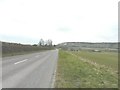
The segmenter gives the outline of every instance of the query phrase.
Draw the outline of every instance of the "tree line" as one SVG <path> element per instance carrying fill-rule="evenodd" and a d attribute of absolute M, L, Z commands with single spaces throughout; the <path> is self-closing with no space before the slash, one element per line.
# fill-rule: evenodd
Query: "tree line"
<path fill-rule="evenodd" d="M 38 46 L 52 46 L 52 40 L 49 39 L 45 41 L 42 39 L 41 38 L 38 44 Z"/>

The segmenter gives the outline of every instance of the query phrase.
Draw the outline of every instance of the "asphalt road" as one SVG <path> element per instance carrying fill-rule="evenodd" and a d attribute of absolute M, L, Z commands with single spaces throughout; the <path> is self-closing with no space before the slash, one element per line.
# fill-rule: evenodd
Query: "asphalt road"
<path fill-rule="evenodd" d="M 48 51 L 36 53 L 24 55 L 19 55 L 10 57 L 6 57 L 2 59 L 2 88 L 51 88 L 53 83 L 54 70 L 55 72 L 58 56 L 58 50 L 52 50 Z"/>

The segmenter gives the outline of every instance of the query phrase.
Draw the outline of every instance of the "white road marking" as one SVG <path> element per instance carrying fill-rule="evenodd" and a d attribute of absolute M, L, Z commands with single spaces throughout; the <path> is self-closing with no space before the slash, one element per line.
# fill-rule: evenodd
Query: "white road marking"
<path fill-rule="evenodd" d="M 27 59 L 20 61 L 13 64 L 18 64 L 26 61 L 29 59 Z"/>

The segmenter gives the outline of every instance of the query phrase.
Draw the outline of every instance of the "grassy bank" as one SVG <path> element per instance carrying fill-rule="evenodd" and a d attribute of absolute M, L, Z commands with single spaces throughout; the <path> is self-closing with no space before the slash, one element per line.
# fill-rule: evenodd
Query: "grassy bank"
<path fill-rule="evenodd" d="M 88 62 L 83 61 L 85 60 L 80 60 L 80 58 L 76 55 L 77 54 L 72 52 L 72 55 L 71 52 L 64 51 L 60 50 L 59 53 L 59 57 L 57 70 L 55 86 L 57 88 L 117 88 L 118 81 L 116 80 L 118 80 L 117 73 L 108 68 L 95 65 L 92 64 Z M 87 55 L 86 56 L 87 58 Z M 102 55 L 101 56 L 102 58 Z"/>
<path fill-rule="evenodd" d="M 6 57 L 18 55 L 30 54 L 33 53 L 45 51 L 46 50 L 41 50 L 37 51 L 28 51 L 30 52 L 26 51 L 16 52 L 6 53 L 2 54 L 2 57 Z"/>
<path fill-rule="evenodd" d="M 2 57 L 11 56 L 17 55 L 26 54 L 37 52 L 48 50 L 54 49 L 54 47 L 52 46 L 44 46 L 30 45 L 25 45 L 17 43 L 14 43 L 2 42 Z"/>

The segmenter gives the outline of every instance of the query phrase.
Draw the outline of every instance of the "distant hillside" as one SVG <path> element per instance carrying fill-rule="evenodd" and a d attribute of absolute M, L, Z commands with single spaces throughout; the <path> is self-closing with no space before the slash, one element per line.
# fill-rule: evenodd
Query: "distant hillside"
<path fill-rule="evenodd" d="M 84 42 L 63 42 L 65 43 L 61 43 L 56 46 L 58 47 L 69 50 L 75 50 L 88 49 L 106 49 L 117 50 L 118 48 L 118 43 L 113 43 L 115 42 L 111 43 L 113 42 L 108 43 L 102 42 L 104 43 L 98 43 Z"/>

